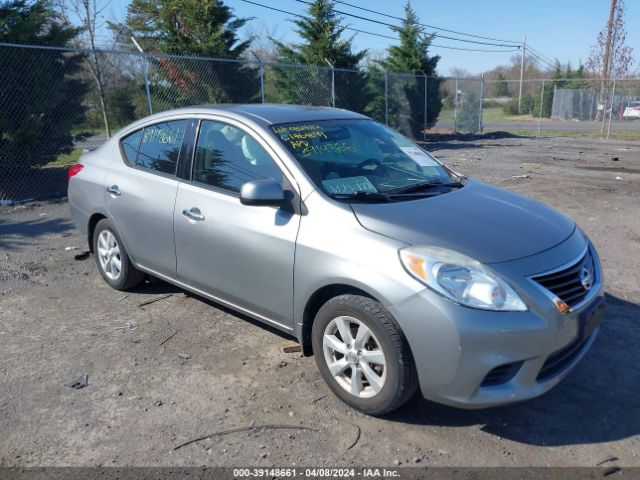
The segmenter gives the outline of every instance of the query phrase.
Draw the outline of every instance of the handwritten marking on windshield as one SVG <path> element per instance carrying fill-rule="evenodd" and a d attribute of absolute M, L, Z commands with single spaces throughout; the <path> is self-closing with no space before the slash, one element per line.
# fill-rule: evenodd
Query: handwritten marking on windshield
<path fill-rule="evenodd" d="M 334 142 L 330 143 L 308 146 L 302 150 L 302 155 L 306 157 L 316 154 L 330 153 L 335 154 L 342 154 L 346 152 L 356 152 L 357 148 L 355 144 L 353 144 L 342 142 Z"/>

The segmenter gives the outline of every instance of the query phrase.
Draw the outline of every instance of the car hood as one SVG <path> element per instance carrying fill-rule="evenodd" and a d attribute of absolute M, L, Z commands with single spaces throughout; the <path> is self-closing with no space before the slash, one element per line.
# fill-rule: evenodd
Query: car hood
<path fill-rule="evenodd" d="M 350 203 L 359 223 L 366 229 L 398 240 L 411 245 L 426 245 L 443 247 L 462 253 L 483 263 L 495 263 L 529 256 L 550 248 L 564 241 L 574 232 L 575 225 L 568 217 L 540 203 L 519 195 L 491 186 L 470 180 L 465 187 L 430 198 L 389 203 Z"/>

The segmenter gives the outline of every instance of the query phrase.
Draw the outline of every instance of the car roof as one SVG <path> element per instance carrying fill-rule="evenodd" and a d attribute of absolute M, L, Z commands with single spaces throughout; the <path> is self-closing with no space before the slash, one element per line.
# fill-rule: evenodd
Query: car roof
<path fill-rule="evenodd" d="M 269 125 L 283 123 L 337 119 L 361 119 L 369 117 L 347 110 L 334 108 L 302 105 L 272 104 L 213 104 L 209 105 L 203 105 L 162 112 L 160 115 L 169 115 L 177 113 L 225 113 L 250 119 L 256 122 Z"/>

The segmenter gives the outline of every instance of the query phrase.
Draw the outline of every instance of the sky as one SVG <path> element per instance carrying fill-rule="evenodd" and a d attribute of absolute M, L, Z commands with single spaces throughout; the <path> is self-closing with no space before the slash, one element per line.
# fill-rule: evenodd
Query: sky
<path fill-rule="evenodd" d="M 558 59 L 564 64 L 569 61 L 574 67 L 587 60 L 598 33 L 606 25 L 609 9 L 609 0 L 484 0 L 456 0 L 452 1 L 432 0 L 413 0 L 412 4 L 421 22 L 443 28 L 488 37 L 493 37 L 518 42 L 526 35 L 527 44 L 550 59 Z M 450 74 L 453 68 L 460 68 L 475 74 L 490 70 L 496 66 L 510 64 L 510 58 L 518 52 L 484 52 L 458 51 L 433 46 L 430 53 L 441 55 L 437 73 L 444 75 Z M 227 0 L 226 4 L 232 7 L 236 16 L 253 18 L 254 27 L 245 27 L 245 35 L 261 27 L 287 42 L 294 42 L 298 40 L 290 22 L 291 16 L 237 0 Z M 632 19 L 640 19 L 640 0 L 626 0 L 627 43 L 634 49 L 634 71 L 640 71 L 640 28 L 631 28 Z M 378 11 L 397 17 L 403 17 L 404 0 L 373 1 L 369 0 L 344 0 L 351 4 Z M 375 53 L 383 53 L 386 48 L 396 43 L 394 40 L 361 33 L 347 32 L 355 36 L 353 41 L 355 50 L 368 49 Z M 394 33 L 386 26 L 351 17 L 345 17 L 345 24 L 355 29 L 364 30 L 394 37 Z M 304 14 L 307 6 L 295 0 L 251 0 L 259 3 L 297 14 Z M 346 12 L 388 23 L 399 23 L 394 19 L 378 15 L 345 5 L 337 4 L 336 8 Z M 470 44 L 437 37 L 432 43 L 447 46 L 490 50 L 504 47 Z M 126 13 L 127 0 L 112 0 L 110 14 L 122 20 Z M 440 35 L 461 36 L 440 30 Z M 475 39 L 479 41 L 493 42 L 489 40 Z"/>

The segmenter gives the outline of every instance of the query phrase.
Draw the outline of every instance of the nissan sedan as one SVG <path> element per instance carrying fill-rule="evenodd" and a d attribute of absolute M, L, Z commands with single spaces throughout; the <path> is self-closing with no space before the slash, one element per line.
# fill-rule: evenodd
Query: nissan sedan
<path fill-rule="evenodd" d="M 603 277 L 596 248 L 571 219 L 540 203 L 469 178 L 451 170 L 405 136 L 365 116 L 338 109 L 297 106 L 256 104 L 195 107 L 163 112 L 132 123 L 70 168 L 69 203 L 74 223 L 86 237 L 103 279 L 114 289 L 125 290 L 139 285 L 148 274 L 241 312 L 296 337 L 306 354 L 313 354 L 321 375 L 338 398 L 366 413 L 380 415 L 400 407 L 419 388 L 424 398 L 462 408 L 488 407 L 537 397 L 559 383 L 589 350 L 597 334 L 603 310 Z"/>

